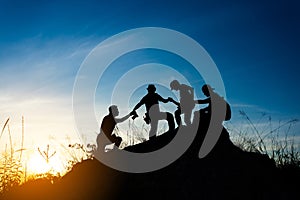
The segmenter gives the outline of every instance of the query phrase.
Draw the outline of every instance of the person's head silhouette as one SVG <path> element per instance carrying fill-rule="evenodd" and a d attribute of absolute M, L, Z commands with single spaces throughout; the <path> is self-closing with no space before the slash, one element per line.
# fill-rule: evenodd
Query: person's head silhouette
<path fill-rule="evenodd" d="M 153 84 L 149 84 L 147 88 L 148 92 L 151 93 L 155 93 L 156 89 L 156 88 Z"/>
<path fill-rule="evenodd" d="M 202 86 L 202 91 L 205 96 L 209 97 L 212 92 L 213 92 L 214 88 L 213 88 L 208 84 L 206 84 Z"/>
<path fill-rule="evenodd" d="M 110 106 L 108 110 L 110 111 L 108 112 L 114 116 L 114 117 L 119 115 L 119 111 L 117 106 L 115 105 L 111 105 L 113 106 Z"/>
<path fill-rule="evenodd" d="M 177 80 L 173 80 L 170 84 L 171 91 L 172 90 L 176 90 L 176 92 L 179 88 L 180 84 Z"/>

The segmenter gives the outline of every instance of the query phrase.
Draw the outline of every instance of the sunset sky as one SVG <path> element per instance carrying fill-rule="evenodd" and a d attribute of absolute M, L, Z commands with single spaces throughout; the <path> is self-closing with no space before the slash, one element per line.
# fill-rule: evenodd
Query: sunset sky
<path fill-rule="evenodd" d="M 232 107 L 234 113 L 232 121 L 237 124 L 241 123 L 238 110 L 246 110 L 256 121 L 262 111 L 276 119 L 284 121 L 300 117 L 300 95 L 299 91 L 300 81 L 299 77 L 300 71 L 299 49 L 300 43 L 300 4 L 296 1 L 207 1 L 158 1 L 154 0 L 138 1 L 26 1 L 0 0 L 0 128 L 10 116 L 10 127 L 15 143 L 19 144 L 18 140 L 21 136 L 21 117 L 25 116 L 25 142 L 27 148 L 33 148 L 51 143 L 66 143 L 79 141 L 72 109 L 72 95 L 74 82 L 78 71 L 82 63 L 91 50 L 104 40 L 116 34 L 130 29 L 142 27 L 162 27 L 175 30 L 187 35 L 195 40 L 204 47 L 216 64 L 222 76 L 226 91 L 226 97 Z M 165 52 L 147 50 L 130 54 L 118 60 L 120 66 L 125 64 L 129 66 L 153 62 L 157 62 L 178 69 L 183 69 L 187 64 L 175 57 Z M 96 112 L 99 122 L 107 112 L 107 106 L 96 104 L 100 97 L 96 92 L 95 98 Z M 200 97 L 204 98 L 200 90 L 203 81 L 195 79 L 193 83 Z M 120 115 L 125 115 L 137 102 L 132 101 L 129 108 L 120 108 Z M 136 99 L 145 95 L 145 87 L 141 87 L 135 93 Z M 165 82 L 172 80 L 168 70 L 158 73 L 166 78 Z M 173 94 L 161 87 L 158 91 L 165 97 Z M 87 133 L 95 137 L 99 127 L 92 127 L 93 132 Z M 152 74 L 140 72 L 140 78 L 144 79 Z M 189 70 L 186 74 L 188 79 L 193 79 L 193 73 Z M 6 143 L 6 133 L 0 140 L 1 145 Z M 295 133 L 300 135 L 300 126 L 296 125 Z M 118 77 L 122 76 L 121 71 L 116 70 L 114 74 Z M 88 135 L 84 140 L 91 140 Z"/>

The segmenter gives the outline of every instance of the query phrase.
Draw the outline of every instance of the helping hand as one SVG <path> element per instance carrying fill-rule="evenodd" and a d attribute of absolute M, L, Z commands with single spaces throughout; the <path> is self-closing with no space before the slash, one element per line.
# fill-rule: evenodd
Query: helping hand
<path fill-rule="evenodd" d="M 133 120 L 138 117 L 138 116 L 135 110 L 131 112 L 130 111 L 130 115 L 132 115 L 132 118 Z"/>

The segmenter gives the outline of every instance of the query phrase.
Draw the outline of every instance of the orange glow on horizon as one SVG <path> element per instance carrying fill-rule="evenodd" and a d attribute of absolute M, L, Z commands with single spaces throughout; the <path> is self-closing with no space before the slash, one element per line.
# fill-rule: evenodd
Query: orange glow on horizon
<path fill-rule="evenodd" d="M 52 157 L 47 164 L 46 160 L 37 152 L 32 154 L 26 164 L 27 172 L 30 175 L 35 175 L 49 173 L 55 174 L 59 173 L 60 175 L 64 175 L 65 171 L 66 173 L 66 168 L 65 168 L 62 160 L 57 155 Z"/>

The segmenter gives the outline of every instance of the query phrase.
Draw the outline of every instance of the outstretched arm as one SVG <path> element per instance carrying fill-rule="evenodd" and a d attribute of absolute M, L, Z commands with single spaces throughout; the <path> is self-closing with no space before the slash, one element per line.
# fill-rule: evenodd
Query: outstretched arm
<path fill-rule="evenodd" d="M 130 114 L 127 114 L 127 115 L 121 118 L 115 118 L 115 122 L 118 123 L 122 122 L 126 120 L 130 117 Z"/>
<path fill-rule="evenodd" d="M 165 103 L 169 102 L 169 98 L 167 99 L 162 98 L 159 94 L 157 94 L 158 98 L 158 100 L 164 103 Z"/>
<path fill-rule="evenodd" d="M 210 103 L 211 99 L 210 101 L 210 98 L 205 98 L 207 99 L 203 99 L 195 100 L 196 105 L 197 104 L 206 104 Z"/>
<path fill-rule="evenodd" d="M 169 97 L 168 100 L 178 106 L 180 106 L 180 103 L 174 100 L 173 98 Z"/>
<path fill-rule="evenodd" d="M 136 105 L 133 110 L 132 112 L 135 111 L 143 105 L 143 102 L 141 101 L 137 104 Z"/>
<path fill-rule="evenodd" d="M 145 99 L 144 101 L 145 97 L 144 96 L 138 104 L 136 104 L 136 105 L 133 109 L 131 113 L 135 112 L 136 110 L 142 106 L 145 102 L 144 103 Z"/>

